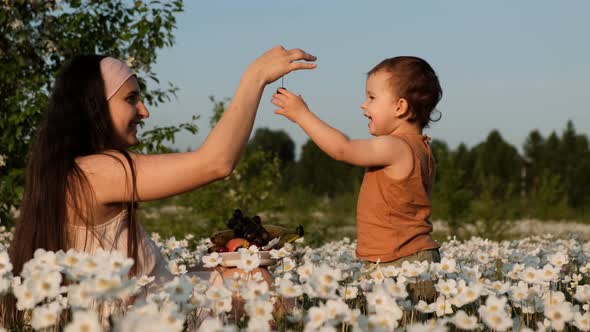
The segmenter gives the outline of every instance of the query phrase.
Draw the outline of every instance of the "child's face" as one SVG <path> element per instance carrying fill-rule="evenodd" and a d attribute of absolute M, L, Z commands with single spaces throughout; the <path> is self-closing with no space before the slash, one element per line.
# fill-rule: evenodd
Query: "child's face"
<path fill-rule="evenodd" d="M 394 93 L 390 81 L 391 74 L 384 71 L 378 71 L 368 76 L 366 84 L 366 100 L 360 105 L 364 115 L 369 119 L 368 125 L 370 134 L 374 136 L 389 135 L 397 128 L 399 120 L 396 114 L 399 108 L 398 102 L 399 98 Z"/>

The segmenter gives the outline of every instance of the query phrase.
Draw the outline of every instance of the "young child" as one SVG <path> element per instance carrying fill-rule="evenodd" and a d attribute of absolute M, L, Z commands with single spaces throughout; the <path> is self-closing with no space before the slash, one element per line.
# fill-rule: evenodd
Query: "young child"
<path fill-rule="evenodd" d="M 311 112 L 302 98 L 284 89 L 278 89 L 271 102 L 279 108 L 275 112 L 298 124 L 321 149 L 334 159 L 366 168 L 357 204 L 357 242 L 356 255 L 367 262 L 400 266 L 403 261 L 423 261 L 440 262 L 439 244 L 431 238 L 432 226 L 429 220 L 431 213 L 431 194 L 435 173 L 435 162 L 429 146 L 429 138 L 421 133 L 431 120 L 431 115 L 442 96 L 442 91 L 436 73 L 426 61 L 417 57 L 401 56 L 382 61 L 369 72 L 366 83 L 366 99 L 361 105 L 362 113 L 368 120 L 368 127 L 373 139 L 351 140 L 337 130 L 326 124 Z M 420 290 L 420 297 L 432 299 L 434 288 L 430 285 L 430 291 Z"/>

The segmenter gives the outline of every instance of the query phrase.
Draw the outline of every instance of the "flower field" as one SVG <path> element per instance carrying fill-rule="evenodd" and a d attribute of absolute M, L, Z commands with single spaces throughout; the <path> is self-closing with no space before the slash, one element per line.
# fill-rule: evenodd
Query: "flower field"
<path fill-rule="evenodd" d="M 217 253 L 207 254 L 209 239 L 195 240 L 190 235 L 183 239 L 160 239 L 156 233 L 151 235 L 169 262 L 169 270 L 177 276 L 172 280 L 160 284 L 148 276 L 128 279 L 127 274 L 134 261 L 120 255 L 101 252 L 91 255 L 72 251 L 55 253 L 38 250 L 34 258 L 25 265 L 21 278 L 13 278 L 11 264 L 5 249 L 12 235 L 0 227 L 0 294 L 12 293 L 16 297 L 18 309 L 26 314 L 21 330 L 59 330 L 59 324 L 67 331 L 102 331 L 107 325 L 115 331 L 263 331 L 270 330 L 293 331 L 392 331 L 397 330 L 420 331 L 509 331 L 590 330 L 590 243 L 544 236 L 527 237 L 520 240 L 496 242 L 474 237 L 467 241 L 447 240 L 441 247 L 442 262 L 429 264 L 425 262 L 406 263 L 400 268 L 390 266 L 367 269 L 354 255 L 354 242 L 347 239 L 312 248 L 301 241 L 270 252 L 279 262 L 269 268 L 275 283 L 270 286 L 262 280 L 260 273 L 253 273 L 260 262 L 255 248 L 242 249 L 239 267 L 250 273 L 227 278 L 220 284 L 212 284 L 191 274 L 191 267 L 199 264 L 214 268 L 221 260 Z M 411 283 L 433 279 L 438 298 L 431 303 L 424 302 L 412 303 L 409 291 Z M 133 304 L 127 305 L 126 298 L 135 297 Z"/>

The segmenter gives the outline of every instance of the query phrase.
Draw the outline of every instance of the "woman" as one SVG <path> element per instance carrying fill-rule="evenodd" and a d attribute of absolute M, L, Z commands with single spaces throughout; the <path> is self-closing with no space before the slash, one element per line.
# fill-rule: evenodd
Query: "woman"
<path fill-rule="evenodd" d="M 296 61 L 315 61 L 315 57 L 299 49 L 287 50 L 279 46 L 266 52 L 249 65 L 228 108 L 202 145 L 193 152 L 150 155 L 131 153 L 126 150 L 137 143 L 137 124 L 150 115 L 142 101 L 138 81 L 131 69 L 122 61 L 109 57 L 89 55 L 75 57 L 65 65 L 56 80 L 43 121 L 31 150 L 27 168 L 25 192 L 20 217 L 9 253 L 14 267 L 14 275 L 19 275 L 25 262 L 31 259 L 35 250 L 41 248 L 51 251 L 75 249 L 91 252 L 100 247 L 109 250 L 119 250 L 136 261 L 130 275 L 139 276 L 145 274 L 163 278 L 168 276 L 163 259 L 137 220 L 136 207 L 137 202 L 161 199 L 190 191 L 228 176 L 236 165 L 252 129 L 258 105 L 265 86 L 293 70 L 316 68 L 314 64 Z M 13 302 L 7 301 L 3 315 L 10 327 L 19 317 Z"/>

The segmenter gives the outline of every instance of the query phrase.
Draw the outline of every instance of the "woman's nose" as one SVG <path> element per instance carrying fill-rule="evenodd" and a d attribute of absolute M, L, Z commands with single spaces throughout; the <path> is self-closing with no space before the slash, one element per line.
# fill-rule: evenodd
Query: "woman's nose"
<path fill-rule="evenodd" d="M 141 117 L 145 119 L 145 118 L 149 118 L 150 114 L 145 105 L 142 101 L 139 101 L 137 107 L 139 112 L 138 112 Z"/>

